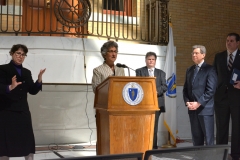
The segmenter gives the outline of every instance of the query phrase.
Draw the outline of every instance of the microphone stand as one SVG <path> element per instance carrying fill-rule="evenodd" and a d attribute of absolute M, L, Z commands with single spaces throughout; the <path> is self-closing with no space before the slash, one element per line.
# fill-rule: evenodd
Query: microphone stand
<path fill-rule="evenodd" d="M 135 71 L 135 70 L 127 66 L 126 66 L 128 69 L 128 73 L 130 78 L 130 69 L 134 71 Z"/>
<path fill-rule="evenodd" d="M 127 67 L 128 69 L 128 73 L 130 78 L 130 69 L 131 68 Z"/>
<path fill-rule="evenodd" d="M 118 67 L 127 68 L 128 70 L 128 74 L 130 78 L 130 69 L 134 71 L 135 71 L 135 70 L 129 67 L 124 64 L 117 63 L 116 66 Z"/>

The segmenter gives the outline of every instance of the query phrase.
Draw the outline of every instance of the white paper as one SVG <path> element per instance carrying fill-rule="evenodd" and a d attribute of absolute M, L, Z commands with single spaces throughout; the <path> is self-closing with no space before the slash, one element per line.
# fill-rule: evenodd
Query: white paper
<path fill-rule="evenodd" d="M 232 80 L 235 81 L 237 80 L 238 75 L 234 73 L 232 77 Z"/>

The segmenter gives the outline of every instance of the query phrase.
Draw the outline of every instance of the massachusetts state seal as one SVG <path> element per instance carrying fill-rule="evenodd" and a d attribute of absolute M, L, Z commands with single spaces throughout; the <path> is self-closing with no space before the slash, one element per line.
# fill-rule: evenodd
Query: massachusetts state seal
<path fill-rule="evenodd" d="M 122 93 L 124 101 L 130 105 L 135 105 L 139 104 L 142 100 L 144 95 L 142 87 L 137 83 L 135 82 L 131 82 L 127 83 L 124 87 Z"/>

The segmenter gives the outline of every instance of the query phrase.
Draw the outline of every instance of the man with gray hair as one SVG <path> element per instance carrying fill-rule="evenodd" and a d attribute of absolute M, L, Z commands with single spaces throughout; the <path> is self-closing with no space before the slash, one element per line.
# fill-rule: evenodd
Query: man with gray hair
<path fill-rule="evenodd" d="M 183 96 L 185 103 L 188 108 L 188 113 L 189 115 L 191 128 L 193 145 L 198 146 L 204 145 L 204 139 L 206 145 L 214 145 L 214 96 L 217 84 L 217 75 L 214 67 L 208 64 L 204 60 L 206 53 L 206 48 L 201 45 L 194 45 L 192 53 L 192 59 L 195 64 L 187 69 L 185 83 L 183 89 Z"/>

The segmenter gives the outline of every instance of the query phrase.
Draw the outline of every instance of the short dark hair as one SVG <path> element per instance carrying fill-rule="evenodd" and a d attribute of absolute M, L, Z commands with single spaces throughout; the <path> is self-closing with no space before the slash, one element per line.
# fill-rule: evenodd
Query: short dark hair
<path fill-rule="evenodd" d="M 156 61 L 157 57 L 155 52 L 147 52 L 145 56 L 145 60 L 146 59 L 150 56 L 154 56 Z"/>
<path fill-rule="evenodd" d="M 236 41 L 239 41 L 240 39 L 239 34 L 232 32 L 234 33 L 230 33 L 226 36 L 228 37 L 229 36 L 235 36 Z"/>
<path fill-rule="evenodd" d="M 14 44 L 9 52 L 10 54 L 11 55 L 17 51 L 17 50 L 21 48 L 26 55 L 28 51 L 28 49 L 25 45 L 21 44 L 15 44 L 15 46 Z"/>
<path fill-rule="evenodd" d="M 109 42 L 105 42 L 101 48 L 101 54 L 104 59 L 106 59 L 104 57 L 107 53 L 109 48 L 114 47 L 115 47 L 118 52 L 118 44 L 116 42 L 112 41 L 107 41 Z"/>

